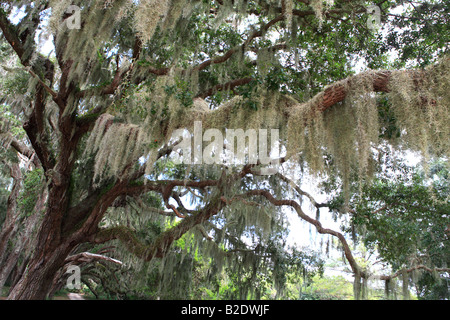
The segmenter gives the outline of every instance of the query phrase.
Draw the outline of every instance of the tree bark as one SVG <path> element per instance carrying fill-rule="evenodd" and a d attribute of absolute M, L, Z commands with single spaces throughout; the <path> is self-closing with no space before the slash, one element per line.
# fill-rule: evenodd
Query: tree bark
<path fill-rule="evenodd" d="M 403 300 L 410 300 L 409 281 L 409 275 L 405 267 L 402 270 L 402 288 Z"/>
<path fill-rule="evenodd" d="M 11 238 L 9 239 L 14 240 L 15 244 L 10 253 L 1 266 L 0 277 L 0 293 L 8 278 L 16 266 L 19 260 L 20 256 L 26 257 L 30 255 L 31 251 L 31 248 L 35 247 L 34 243 L 36 238 L 33 236 L 33 232 L 36 231 L 36 226 L 39 226 L 40 214 L 45 206 L 47 198 L 47 192 L 45 188 L 44 191 L 39 197 L 34 208 L 32 215 L 25 220 L 23 224 L 25 225 L 23 229 L 16 239 Z"/>
<path fill-rule="evenodd" d="M 354 272 L 354 279 L 353 288 L 354 296 L 354 300 L 361 300 L 361 290 L 362 292 L 361 276 L 359 272 Z"/>
<path fill-rule="evenodd" d="M 12 189 L 7 201 L 7 210 L 6 217 L 0 232 L 0 265 L 1 267 L 6 254 L 8 240 L 12 237 L 17 229 L 17 200 L 19 196 L 22 179 L 22 175 L 20 169 L 19 164 L 13 164 L 10 169 L 10 174 L 13 179 L 13 184 Z"/>
<path fill-rule="evenodd" d="M 51 290 L 54 279 L 58 272 L 58 270 L 64 266 L 65 260 L 73 248 L 73 245 L 66 243 L 56 248 L 53 252 L 46 252 L 43 257 L 34 257 L 28 266 L 24 274 L 16 285 L 12 289 L 8 297 L 8 300 L 45 300 Z"/>

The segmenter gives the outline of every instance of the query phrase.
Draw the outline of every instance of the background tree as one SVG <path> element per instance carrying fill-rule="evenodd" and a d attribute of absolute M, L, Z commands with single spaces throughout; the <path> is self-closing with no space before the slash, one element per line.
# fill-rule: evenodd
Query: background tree
<path fill-rule="evenodd" d="M 371 184 L 364 187 L 360 196 L 355 196 L 352 212 L 351 225 L 348 229 L 349 233 L 356 232 L 355 237 L 361 237 L 366 247 L 377 251 L 382 261 L 389 264 L 395 273 L 405 269 L 410 270 L 407 280 L 416 284 L 430 281 L 428 271 L 422 272 L 430 265 L 440 268 L 446 268 L 449 262 L 448 233 L 449 191 L 448 168 L 443 161 L 437 161 L 432 163 L 429 168 L 429 175 L 425 175 L 424 171 L 401 164 L 387 162 L 389 166 L 379 178 L 374 180 Z M 433 296 L 432 289 L 432 281 L 428 292 L 424 285 L 420 285 L 421 289 L 416 288 L 418 297 Z M 446 273 L 434 273 L 435 281 L 447 284 L 448 278 Z M 438 295 L 442 298 L 448 297 L 448 290 L 437 289 L 441 291 Z"/>
<path fill-rule="evenodd" d="M 183 0 L 55 1 L 37 1 L 1 2 L 0 27 L 2 34 L 2 50 L 12 50 L 19 61 L 8 67 L 2 88 L 3 103 L 13 117 L 2 113 L 2 147 L 16 157 L 15 166 L 27 171 L 22 177 L 12 172 L 13 185 L 6 217 L 2 231 L 2 239 L 26 238 L 28 251 L 18 250 L 24 241 L 16 241 L 16 249 L 6 248 L 0 253 L 8 257 L 1 262 L 18 267 L 11 281 L 10 299 L 43 299 L 49 295 L 67 265 L 80 263 L 86 259 L 106 261 L 108 257 L 83 251 L 118 239 L 133 255 L 147 261 L 165 258 L 171 251 L 172 244 L 191 231 L 207 247 L 209 236 L 217 240 L 219 250 L 209 251 L 217 263 L 225 252 L 256 250 L 258 244 L 268 248 L 273 226 L 282 224 L 284 207 L 291 208 L 300 218 L 313 225 L 319 233 L 336 237 L 355 276 L 356 298 L 360 281 L 368 277 L 355 259 L 344 235 L 338 231 L 324 228 L 320 222 L 305 213 L 300 200 L 306 197 L 316 209 L 325 207 L 297 186 L 303 172 L 340 179 L 348 200 L 352 179 L 362 181 L 376 169 L 377 158 L 372 149 L 384 140 L 399 147 L 419 151 L 424 155 L 449 155 L 449 94 L 448 21 L 449 5 L 443 1 L 406 5 L 401 13 L 393 15 L 392 9 L 405 3 L 399 0 L 374 2 L 381 8 L 383 25 L 406 32 L 395 41 L 367 27 L 367 3 L 363 1 L 284 0 L 280 1 L 187 1 Z M 261 176 L 261 163 L 236 166 L 212 165 L 186 165 L 174 170 L 169 165 L 175 141 L 171 140 L 173 131 L 182 128 L 191 129 L 195 120 L 202 121 L 203 129 L 280 129 L 280 141 L 285 151 L 280 172 L 271 176 Z M 127 219 L 133 204 L 141 214 L 140 226 L 145 225 L 157 215 L 179 219 L 148 239 L 141 239 Z M 400 65 L 409 66 L 408 70 L 370 70 L 354 75 L 351 64 L 362 59 L 372 68 L 386 68 L 389 50 L 395 48 L 401 53 Z M 163 209 L 144 200 L 151 193 L 156 194 Z M 17 226 L 23 218 L 23 232 L 10 234 L 8 226 Z M 25 133 L 21 137 L 11 130 L 19 122 Z M 186 205 L 186 196 L 197 199 L 192 208 Z M 118 209 L 122 220 L 112 224 L 112 218 Z M 49 40 L 54 53 L 42 53 Z M 19 207 L 19 190 L 26 191 Z M 242 241 L 246 236 L 253 240 L 250 244 Z M 19 265 L 15 252 L 22 254 Z"/>

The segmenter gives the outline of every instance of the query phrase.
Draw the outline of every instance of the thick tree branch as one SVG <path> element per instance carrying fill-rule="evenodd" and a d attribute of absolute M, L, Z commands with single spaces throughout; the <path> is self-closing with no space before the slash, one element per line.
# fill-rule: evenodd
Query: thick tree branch
<path fill-rule="evenodd" d="M 146 261 L 150 261 L 154 258 L 161 258 L 166 254 L 172 243 L 194 227 L 206 221 L 211 217 L 219 212 L 225 205 L 216 195 L 203 209 L 200 213 L 194 216 L 189 216 L 183 219 L 180 223 L 159 235 L 157 239 L 152 244 L 148 245 L 143 244 L 136 236 L 133 230 L 123 226 L 99 230 L 95 235 L 89 238 L 90 242 L 95 243 L 103 243 L 115 239 L 119 239 L 128 249 L 132 253 Z"/>
<path fill-rule="evenodd" d="M 306 102 L 309 106 L 311 113 L 319 112 L 323 112 L 340 102 L 344 101 L 354 85 L 362 80 L 367 81 L 368 78 L 372 83 L 372 92 L 382 92 L 386 93 L 390 92 L 390 83 L 392 76 L 392 71 L 382 70 L 380 71 L 368 71 L 352 76 L 328 86 L 322 91 Z M 231 113 L 234 104 L 227 104 L 215 109 L 210 112 L 203 115 L 194 115 L 198 118 L 195 118 L 204 122 L 204 129 L 209 122 L 214 123 L 213 119 L 219 114 L 224 114 Z M 296 104 L 288 101 L 284 104 L 280 105 L 282 107 L 279 114 L 280 117 L 284 117 L 286 122 L 296 110 Z M 420 90 L 420 79 L 426 75 L 427 70 L 410 70 L 408 71 L 401 71 L 411 74 L 415 80 L 416 90 Z"/>
<path fill-rule="evenodd" d="M 30 67 L 27 67 L 26 70 L 28 72 L 36 79 L 37 79 L 40 84 L 45 90 L 48 93 L 54 98 L 52 99 L 56 99 L 58 95 L 58 93 L 57 93 L 46 84 Z"/>
<path fill-rule="evenodd" d="M 118 67 L 110 84 L 105 87 L 101 89 L 88 89 L 81 91 L 77 93 L 77 97 L 84 98 L 90 95 L 110 95 L 115 94 L 117 90 L 122 84 L 127 75 L 132 71 L 136 64 L 133 63 L 125 67 Z M 89 114 L 96 114 L 102 111 L 98 106 L 92 110 Z"/>
<path fill-rule="evenodd" d="M 367 77 L 372 80 L 373 92 L 389 92 L 389 84 L 391 77 L 391 71 L 376 71 L 378 72 L 367 71 L 340 81 L 327 87 L 322 92 L 318 94 L 311 100 L 315 102 L 319 111 L 324 111 L 336 104 L 343 101 L 346 97 L 349 91 L 352 87 L 352 83 L 356 83 L 359 79 Z"/>
<path fill-rule="evenodd" d="M 129 185 L 127 186 L 122 185 L 119 189 L 106 185 L 102 186 L 91 191 L 89 195 L 85 198 L 80 203 L 73 207 L 68 209 L 63 221 L 62 228 L 62 234 L 68 234 L 77 225 L 93 212 L 96 206 L 107 199 L 112 202 L 109 204 L 112 205 L 117 197 L 123 195 L 138 196 L 145 192 L 152 191 L 162 192 L 162 189 L 155 182 L 148 182 L 144 184 L 136 181 L 144 175 L 145 169 L 141 169 L 123 181 L 128 181 Z M 159 150 L 157 159 L 169 154 L 178 141 L 175 141 L 173 145 L 166 145 Z M 109 194 L 114 194 L 111 196 L 115 197 L 112 201 L 108 198 Z M 104 205 L 100 213 L 97 214 L 103 214 L 105 210 L 106 210 Z M 162 185 L 168 181 L 161 181 Z"/>
<path fill-rule="evenodd" d="M 95 254 L 87 252 L 83 252 L 78 254 L 70 256 L 66 258 L 65 263 L 67 265 L 79 265 L 85 263 L 91 263 L 97 261 L 104 261 L 109 262 L 120 265 L 124 264 L 120 261 L 116 259 L 108 257 L 104 255 L 99 254 Z"/>
<path fill-rule="evenodd" d="M 0 28 L 2 31 L 4 37 L 16 53 L 24 66 L 29 66 L 29 59 L 31 58 L 31 54 L 29 52 L 26 56 L 26 50 L 22 41 L 19 37 L 17 29 L 9 20 L 4 11 L 0 8 Z"/>
<path fill-rule="evenodd" d="M 35 167 L 41 167 L 41 165 L 37 157 L 36 156 L 35 152 L 23 143 L 14 137 L 8 132 L 2 132 L 0 129 L 0 134 L 7 136 L 7 141 L 10 141 L 10 146 L 19 153 L 23 156 L 25 157 L 35 165 Z"/>
<path fill-rule="evenodd" d="M 45 130 L 44 118 L 43 117 L 45 105 L 45 95 L 44 91 L 41 86 L 36 95 L 34 107 L 30 117 L 24 124 L 23 127 L 43 167 L 45 171 L 51 170 L 56 162 L 54 156 L 51 152 L 49 148 L 49 139 L 46 131 Z"/>
<path fill-rule="evenodd" d="M 247 165 L 239 172 L 226 177 L 224 172 L 219 180 L 187 181 L 178 180 L 172 181 L 164 181 L 150 182 L 140 185 L 130 185 L 126 183 L 116 185 L 108 192 L 104 195 L 104 199 L 98 203 L 80 231 L 78 235 L 84 238 L 88 235 L 87 240 L 93 243 L 103 243 L 114 239 L 118 239 L 125 244 L 130 251 L 136 255 L 148 261 L 155 257 L 163 257 L 173 242 L 179 238 L 194 227 L 208 220 L 219 212 L 227 203 L 221 199 L 221 194 L 228 184 L 233 182 L 249 173 L 252 165 Z M 164 232 L 150 245 L 144 245 L 138 240 L 133 231 L 123 226 L 104 229 L 98 229 L 98 224 L 106 210 L 120 193 L 125 192 L 130 195 L 140 194 L 147 191 L 153 190 L 161 193 L 163 197 L 168 197 L 175 186 L 181 186 L 197 188 L 203 188 L 209 186 L 216 186 L 215 194 L 208 202 L 203 209 L 199 210 L 197 214 L 187 216 L 177 225 Z"/>

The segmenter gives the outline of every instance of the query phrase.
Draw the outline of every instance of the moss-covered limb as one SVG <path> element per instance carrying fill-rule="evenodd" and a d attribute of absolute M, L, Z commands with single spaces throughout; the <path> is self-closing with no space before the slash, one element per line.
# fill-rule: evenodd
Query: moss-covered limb
<path fill-rule="evenodd" d="M 327 87 L 322 91 L 317 94 L 306 103 L 310 106 L 311 112 L 318 111 L 323 112 L 336 104 L 345 100 L 345 99 L 352 90 L 355 84 L 360 83 L 362 79 L 368 79 L 372 88 L 367 88 L 371 91 L 365 93 L 374 92 L 384 92 L 386 93 L 390 91 L 390 83 L 392 72 L 384 70 L 378 71 L 368 71 L 355 75 L 332 84 Z"/>
<path fill-rule="evenodd" d="M 96 226 L 103 216 L 110 205 L 121 195 L 138 196 L 147 192 L 153 191 L 171 196 L 173 188 L 177 186 L 185 186 L 195 188 L 203 188 L 209 186 L 218 186 L 219 180 L 186 181 L 180 180 L 160 180 L 158 181 L 150 181 L 143 183 L 132 181 L 120 181 L 105 183 L 103 187 L 97 189 L 89 195 L 81 202 L 73 208 L 70 208 L 63 221 L 62 227 L 63 233 L 66 236 L 77 230 L 83 230 L 88 234 L 88 230 L 93 230 L 93 226 Z M 97 223 L 90 223 L 95 220 Z"/>
<path fill-rule="evenodd" d="M 55 164 L 55 160 L 54 156 L 50 151 L 47 144 L 48 140 L 44 138 L 46 134 L 42 135 L 38 132 L 42 129 L 42 125 L 40 130 L 37 124 L 37 120 L 35 114 L 37 112 L 33 112 L 29 120 L 25 122 L 23 127 L 26 132 L 28 137 L 37 156 L 45 171 L 50 170 Z M 42 113 L 43 109 L 42 107 L 40 113 Z"/>
<path fill-rule="evenodd" d="M 0 9 L 0 27 L 5 38 L 10 44 L 19 57 L 20 57 L 26 61 L 24 56 L 25 54 L 25 49 L 23 44 L 19 37 L 17 28 L 8 20 L 7 13 L 2 9 Z"/>
<path fill-rule="evenodd" d="M 0 134 L 2 135 L 6 135 L 7 137 L 6 139 L 10 141 L 10 146 L 19 153 L 29 159 L 33 164 L 36 168 L 37 168 L 41 167 L 41 163 L 40 163 L 38 158 L 34 155 L 36 153 L 23 143 L 14 137 L 8 132 L 2 132 L 0 128 Z"/>
<path fill-rule="evenodd" d="M 52 149 L 52 145 L 50 135 L 45 117 L 47 102 L 47 92 L 43 85 L 39 83 L 35 84 L 36 92 L 33 98 L 33 108 L 28 120 L 24 123 L 23 127 L 35 152 L 41 163 L 45 171 L 53 168 L 56 162 L 55 157 L 56 159 L 55 153 Z M 42 80 L 48 82 L 50 87 L 52 86 L 54 76 L 55 68 L 51 61 L 39 55 L 34 65 L 36 66 L 34 72 L 37 73 L 39 68 L 43 70 L 43 75 Z"/>
<path fill-rule="evenodd" d="M 142 185 L 130 186 L 124 182 L 121 186 L 115 186 L 104 196 L 103 203 L 97 204 L 93 214 L 85 223 L 85 228 L 90 229 L 95 224 L 91 221 L 96 221 L 98 226 L 99 220 L 103 215 L 107 207 L 123 192 L 127 194 L 139 194 L 149 191 L 156 191 L 162 193 L 168 189 L 171 193 L 175 186 L 203 187 L 210 186 L 217 186 L 216 194 L 209 201 L 197 214 L 186 217 L 176 225 L 162 233 L 149 245 L 141 243 L 132 230 L 126 227 L 119 226 L 101 230 L 97 230 L 92 236 L 88 237 L 88 241 L 95 243 L 102 243 L 114 239 L 118 239 L 125 244 L 130 251 L 137 256 L 145 260 L 150 260 L 154 257 L 164 257 L 173 242 L 177 240 L 184 234 L 196 226 L 206 221 L 219 212 L 222 208 L 226 206 L 226 202 L 221 200 L 221 193 L 224 189 L 224 185 L 233 181 L 244 175 L 248 172 L 250 166 L 245 166 L 242 171 L 227 178 L 223 175 L 219 180 L 189 181 L 175 180 L 151 182 Z"/>
<path fill-rule="evenodd" d="M 207 103 L 201 99 L 195 99 L 192 108 L 186 108 L 164 90 L 174 80 L 170 77 L 158 79 L 153 94 L 136 95 L 136 104 L 158 106 L 163 99 L 168 105 L 164 108 L 148 107 L 148 124 L 115 123 L 113 115 L 100 116 L 92 130 L 88 144 L 92 151 L 97 151 L 95 170 L 97 176 L 120 176 L 131 161 L 135 161 L 140 156 L 148 156 L 148 160 L 138 173 L 141 175 L 150 173 L 156 158 L 160 157 L 160 152 L 156 152 L 155 147 L 170 139 L 175 130 L 181 129 L 191 130 L 195 121 L 201 121 L 203 130 L 212 128 L 219 129 L 243 129 L 280 128 L 289 155 L 299 156 L 300 152 L 314 174 L 324 171 L 323 154 L 324 150 L 336 159 L 338 170 L 346 184 L 351 173 L 351 167 L 358 168 L 361 178 L 370 170 L 371 145 L 379 142 L 379 132 L 380 128 L 376 92 L 388 93 L 390 102 L 397 102 L 391 110 L 395 111 L 396 125 L 410 137 L 411 145 L 426 151 L 426 142 L 440 144 L 438 150 L 446 150 L 448 143 L 444 138 L 449 126 L 442 125 L 448 117 L 445 105 L 446 91 L 434 91 L 429 88 L 437 83 L 443 88 L 447 82 L 444 71 L 448 69 L 448 59 L 443 59 L 436 66 L 423 70 L 389 71 L 367 71 L 332 84 L 307 102 L 301 103 L 290 97 L 266 92 L 261 94 L 259 107 L 254 109 L 245 107 L 245 98 L 238 96 L 213 110 L 209 109 Z M 418 96 L 424 105 L 411 107 L 404 101 L 407 96 Z M 402 86 L 406 83 L 412 83 L 406 90 Z M 411 117 L 410 113 L 418 116 Z"/>
<path fill-rule="evenodd" d="M 34 36 L 36 30 L 40 22 L 39 14 L 42 9 L 44 11 L 48 4 L 46 4 L 45 7 L 42 7 L 28 14 L 28 16 L 23 20 L 28 20 L 27 22 L 23 21 L 23 23 L 27 23 L 28 27 L 24 31 L 20 32 L 18 27 L 11 23 L 8 18 L 8 13 L 4 9 L 0 9 L 0 28 L 2 31 L 3 35 L 18 56 L 23 66 L 29 66 L 32 61 L 32 59 L 35 48 L 34 42 L 31 40 Z"/>
<path fill-rule="evenodd" d="M 390 275 L 378 275 L 372 276 L 372 278 L 387 281 L 389 281 L 398 277 L 403 276 L 404 276 L 404 273 L 408 273 L 406 274 L 412 273 L 418 270 L 421 270 L 430 273 L 446 273 L 450 272 L 450 268 L 431 268 L 427 266 L 423 265 L 417 265 L 410 268 L 405 268 L 398 271 Z"/>
<path fill-rule="evenodd" d="M 303 121 L 307 121 L 308 118 L 313 117 L 329 109 L 333 106 L 345 100 L 353 91 L 358 90 L 361 83 L 364 83 L 365 92 L 358 92 L 361 94 L 368 94 L 372 92 L 379 92 L 390 93 L 395 88 L 392 84 L 393 76 L 399 73 L 385 70 L 378 71 L 368 71 L 352 76 L 330 85 L 323 90 L 308 101 L 301 104 L 287 97 L 278 102 L 276 106 L 277 110 L 277 117 L 284 119 L 280 122 L 289 123 L 290 119 L 295 117 L 300 110 Z M 224 104 L 216 109 L 205 112 L 200 112 L 197 110 L 192 110 L 192 114 L 187 117 L 194 121 L 203 121 L 203 129 L 218 127 L 232 127 L 230 125 L 233 120 L 232 113 L 240 99 L 233 102 Z M 410 89 L 417 92 L 427 89 L 422 87 L 425 79 L 441 68 L 445 68 L 448 63 L 449 57 L 440 61 L 435 67 L 424 70 L 407 70 L 399 72 L 405 77 L 410 79 L 416 86 Z M 256 110 L 252 113 L 256 114 L 259 110 Z M 249 119 L 253 115 L 247 115 Z"/>
<path fill-rule="evenodd" d="M 135 179 L 151 172 L 155 159 L 159 158 L 164 148 L 156 152 L 155 147 L 160 147 L 164 141 L 168 141 L 176 129 L 192 129 L 195 121 L 201 121 L 203 130 L 212 129 L 244 129 L 279 128 L 289 156 L 297 156 L 301 153 L 313 173 L 324 172 L 323 155 L 324 150 L 336 159 L 338 170 L 343 177 L 343 181 L 347 181 L 351 171 L 350 167 L 358 168 L 361 178 L 370 170 L 371 145 L 379 142 L 379 133 L 380 127 L 376 92 L 387 92 L 390 103 L 398 102 L 392 108 L 395 113 L 396 125 L 410 137 L 411 145 L 418 144 L 422 150 L 426 150 L 426 144 L 423 140 L 441 145 L 440 149 L 446 150 L 447 145 L 444 138 L 449 128 L 444 125 L 448 112 L 445 106 L 446 92 L 438 89 L 449 83 L 444 74 L 448 68 L 448 59 L 443 59 L 436 66 L 423 70 L 387 71 L 366 71 L 332 84 L 308 101 L 301 103 L 288 96 L 266 92 L 262 92 L 256 109 L 245 108 L 245 98 L 238 96 L 211 111 L 203 99 L 195 99 L 192 108 L 186 108 L 163 89 L 172 84 L 173 80 L 170 76 L 158 79 L 151 95 L 143 92 L 136 95 L 134 103 L 138 106 L 147 105 L 148 124 L 116 123 L 113 116 L 105 114 L 99 117 L 94 126 L 90 125 L 88 130 L 92 130 L 89 140 L 87 153 L 97 151 L 95 170 L 97 176 L 120 176 L 131 161 L 136 161 L 137 157 L 148 156 L 148 160 L 140 171 L 131 173 Z M 418 96 L 424 105 L 411 107 L 404 99 L 409 96 Z M 151 107 L 160 105 L 162 100 L 168 105 L 163 108 Z M 405 83 L 412 83 L 407 88 L 403 88 Z M 171 153 L 169 148 L 165 154 Z"/>
<path fill-rule="evenodd" d="M 279 172 L 276 173 L 277 177 L 278 177 L 282 180 L 290 185 L 300 196 L 304 196 L 308 198 L 313 205 L 317 209 L 330 206 L 326 203 L 319 203 L 308 193 L 303 190 L 289 178 Z"/>
<path fill-rule="evenodd" d="M 96 237 L 92 237 L 88 240 L 92 243 L 104 243 L 113 240 L 118 240 L 122 242 L 130 252 L 143 259 L 147 256 L 147 252 L 153 247 L 151 245 L 147 245 L 141 242 L 137 237 L 133 230 L 125 226 L 117 226 L 103 229 L 102 229 L 94 236 Z"/>
<path fill-rule="evenodd" d="M 82 98 L 86 98 L 90 96 L 94 96 L 96 95 L 101 96 L 106 95 L 110 95 L 114 94 L 117 90 L 123 83 L 126 78 L 126 75 L 130 73 L 134 68 L 136 64 L 131 64 L 122 68 L 118 67 L 116 71 L 112 80 L 106 85 L 99 88 L 93 88 L 80 91 L 77 93 L 77 97 Z M 89 115 L 97 114 L 101 111 L 101 107 L 95 107 Z"/>
<path fill-rule="evenodd" d="M 226 201 L 221 200 L 220 192 L 223 190 L 225 184 L 231 183 L 247 174 L 253 165 L 245 165 L 242 171 L 226 177 L 225 172 L 219 180 L 184 181 L 182 180 L 170 180 L 150 181 L 144 184 L 125 181 L 119 182 L 109 189 L 96 201 L 94 206 L 80 228 L 75 237 L 80 237 L 87 240 L 95 243 L 108 241 L 114 239 L 118 239 L 125 244 L 130 251 L 139 257 L 145 260 L 150 260 L 154 257 L 163 257 L 173 242 L 178 239 L 184 234 L 196 226 L 206 221 L 221 210 L 226 205 Z M 159 235 L 151 245 L 146 245 L 140 242 L 132 230 L 125 227 L 114 227 L 98 231 L 97 227 L 107 209 L 120 195 L 125 194 L 132 196 L 139 195 L 151 191 L 155 191 L 167 196 L 171 196 L 174 187 L 181 186 L 195 188 L 203 188 L 209 186 L 213 186 L 217 187 L 216 194 L 204 207 L 195 214 L 184 218 L 180 223 Z"/>
<path fill-rule="evenodd" d="M 43 81 L 31 68 L 26 68 L 26 69 L 33 77 L 37 79 L 40 84 L 44 89 L 47 93 L 48 93 L 55 99 L 56 99 L 58 94 Z"/>
<path fill-rule="evenodd" d="M 146 244 L 139 240 L 134 231 L 134 230 L 124 226 L 117 226 L 99 230 L 95 236 L 89 238 L 89 241 L 93 243 L 102 243 L 116 239 L 122 242 L 131 253 L 144 260 L 149 261 L 155 257 L 157 258 L 161 258 L 165 256 L 173 242 L 179 239 L 187 232 L 196 226 L 204 222 L 217 213 L 226 205 L 221 201 L 219 197 L 215 197 L 210 202 L 200 213 L 194 216 L 185 217 L 181 222 L 162 233 L 150 244 Z"/>
<path fill-rule="evenodd" d="M 178 186 L 193 188 L 203 188 L 213 186 L 217 186 L 220 181 L 218 180 L 207 179 L 207 180 L 194 181 L 192 180 L 167 180 L 149 181 L 145 183 L 141 183 L 131 182 L 124 191 L 129 195 L 138 195 L 150 191 L 156 191 L 162 194 L 164 199 L 167 200 L 172 194 L 173 189 Z"/>
<path fill-rule="evenodd" d="M 93 191 L 75 206 L 68 209 L 64 215 L 61 227 L 63 236 L 67 236 L 72 232 L 80 228 L 91 213 L 94 208 L 102 198 L 105 195 L 114 187 L 114 183 L 107 183 L 101 187 L 96 189 Z"/>

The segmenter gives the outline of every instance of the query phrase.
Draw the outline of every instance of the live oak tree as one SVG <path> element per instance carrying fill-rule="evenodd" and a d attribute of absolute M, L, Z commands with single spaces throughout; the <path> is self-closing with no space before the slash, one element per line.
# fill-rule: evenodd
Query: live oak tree
<path fill-rule="evenodd" d="M 133 255 L 145 261 L 166 258 L 173 243 L 188 233 L 196 236 L 198 246 L 205 249 L 217 262 L 232 253 L 242 253 L 236 263 L 241 263 L 245 253 L 253 254 L 251 259 L 261 259 L 259 246 L 249 246 L 241 237 L 252 235 L 266 248 L 274 225 L 283 225 L 283 208 L 288 207 L 319 232 L 337 238 L 355 277 L 356 299 L 360 280 L 370 277 L 358 264 L 343 233 L 323 227 L 318 218 L 313 218 L 302 209 L 302 198 L 306 199 L 318 210 L 330 204 L 318 203 L 297 185 L 304 171 L 317 176 L 339 177 L 344 193 L 349 194 L 351 182 L 368 180 L 377 166 L 376 146 L 385 142 L 396 148 L 421 152 L 425 159 L 434 155 L 449 156 L 449 78 L 450 60 L 447 55 L 449 34 L 449 4 L 443 0 L 420 4 L 401 1 L 354 1 L 288 0 L 258 1 L 233 0 L 202 1 L 171 0 L 65 1 L 3 1 L 0 8 L 2 67 L 2 115 L 0 124 L 2 160 L 11 183 L 0 239 L 0 263 L 5 277 L 13 278 L 8 299 L 44 299 L 50 294 L 69 265 L 100 261 L 118 262 L 106 256 L 82 250 L 118 240 Z M 171 135 L 177 129 L 192 129 L 195 121 L 201 121 L 204 129 L 278 129 L 283 156 L 279 159 L 280 168 L 270 176 L 261 174 L 261 164 L 244 164 L 233 166 L 223 164 L 170 166 L 177 141 Z M 178 221 L 145 240 L 131 226 L 138 221 L 141 226 L 160 217 L 171 216 Z M 382 23 L 388 35 L 369 27 L 367 8 L 371 3 L 378 6 Z M 355 75 L 351 64 L 363 60 L 370 69 Z M 394 68 L 387 68 L 390 51 L 400 53 Z M 130 221 L 132 208 L 140 213 L 139 220 Z M 160 200 L 161 207 L 148 199 L 150 195 Z M 194 207 L 186 206 L 186 199 L 195 199 Z M 44 51 L 51 44 L 53 52 Z"/>

